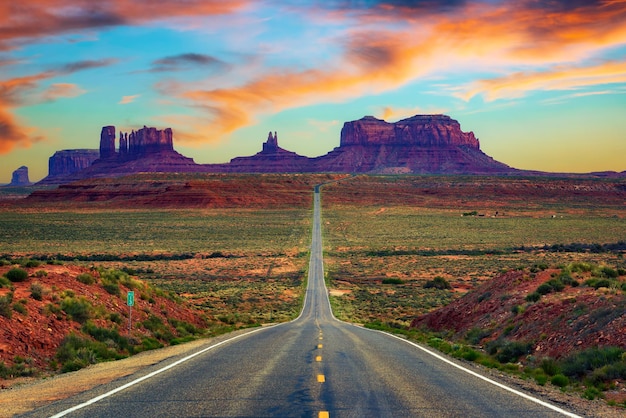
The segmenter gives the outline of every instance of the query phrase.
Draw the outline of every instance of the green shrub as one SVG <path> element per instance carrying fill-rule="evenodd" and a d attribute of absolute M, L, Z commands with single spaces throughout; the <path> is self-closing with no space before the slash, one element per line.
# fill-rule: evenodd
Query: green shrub
<path fill-rule="evenodd" d="M 541 296 L 541 294 L 537 292 L 533 292 L 533 293 L 528 294 L 525 299 L 526 301 L 531 302 L 536 302 L 540 300 Z"/>
<path fill-rule="evenodd" d="M 76 280 L 84 284 L 90 285 L 94 283 L 95 283 L 95 277 L 90 274 L 86 273 L 81 273 L 83 274 L 79 274 L 76 278 Z"/>
<path fill-rule="evenodd" d="M 124 350 L 130 350 L 131 348 L 129 344 L 128 338 L 121 336 L 118 330 L 115 329 L 101 328 L 89 322 L 82 326 L 82 329 L 85 333 L 91 336 L 97 341 L 108 343 L 113 342 L 119 349 Z"/>
<path fill-rule="evenodd" d="M 28 273 L 27 271 L 20 268 L 14 268 L 10 270 L 5 274 L 5 275 L 7 279 L 8 279 L 12 282 L 22 282 L 28 279 Z"/>
<path fill-rule="evenodd" d="M 560 373 L 560 369 L 558 363 L 553 359 L 549 357 L 547 357 L 542 359 L 540 363 L 540 367 L 547 375 L 552 376 L 556 375 L 556 374 Z"/>
<path fill-rule="evenodd" d="M 496 359 L 501 363 L 509 363 L 516 362 L 523 355 L 529 354 L 533 344 L 523 342 L 513 341 L 496 340 L 487 344 L 486 348 L 488 353 L 495 356 Z"/>
<path fill-rule="evenodd" d="M 602 392 L 597 388 L 592 386 L 587 388 L 586 389 L 583 394 L 584 399 L 593 400 L 598 397 L 602 397 Z"/>
<path fill-rule="evenodd" d="M 465 337 L 466 341 L 470 344 L 477 345 L 486 337 L 490 335 L 490 331 L 475 327 L 471 329 L 466 333 Z"/>
<path fill-rule="evenodd" d="M 590 348 L 571 355 L 563 359 L 559 363 L 563 374 L 570 377 L 576 377 L 581 378 L 596 369 L 621 361 L 624 350 L 619 347 L 604 347 L 602 348 Z"/>
<path fill-rule="evenodd" d="M 535 380 L 540 386 L 544 386 L 546 383 L 548 379 L 548 376 L 545 374 L 541 373 L 534 376 Z"/>
<path fill-rule="evenodd" d="M 105 343 L 92 341 L 73 334 L 70 334 L 65 337 L 57 351 L 56 355 L 56 359 L 62 363 L 62 372 L 74 371 L 103 360 L 119 359 L 124 357 L 119 355 L 113 350 L 108 348 Z"/>
<path fill-rule="evenodd" d="M 118 283 L 110 281 L 103 281 L 102 287 L 110 294 L 112 295 L 119 296 L 121 295 L 121 291 L 119 286 Z"/>
<path fill-rule="evenodd" d="M 0 288 L 6 287 L 11 288 L 13 286 L 10 280 L 9 280 L 4 276 L 0 276 Z"/>
<path fill-rule="evenodd" d="M 565 376 L 562 374 L 557 374 L 552 377 L 551 382 L 552 384 L 561 388 L 562 388 L 566 387 L 569 383 L 569 379 Z"/>
<path fill-rule="evenodd" d="M 32 260 L 28 259 L 29 260 L 25 260 L 20 264 L 24 267 L 29 268 L 39 267 L 41 264 L 40 262 L 36 260 Z"/>
<path fill-rule="evenodd" d="M 12 305 L 13 310 L 23 315 L 27 315 L 28 313 L 27 309 L 23 301 L 20 301 Z"/>
<path fill-rule="evenodd" d="M 12 316 L 12 312 L 11 305 L 13 298 L 13 292 L 11 292 L 4 296 L 0 296 L 0 315 L 6 317 L 10 319 Z"/>
<path fill-rule="evenodd" d="M 31 294 L 31 296 L 33 299 L 41 301 L 43 298 L 44 291 L 43 286 L 39 283 L 36 282 L 31 284 L 30 288 Z"/>
<path fill-rule="evenodd" d="M 62 310 L 76 322 L 83 323 L 88 320 L 91 316 L 92 306 L 86 299 L 82 297 L 78 299 L 70 297 L 65 297 L 67 298 L 63 299 L 60 305 L 61 310 Z"/>
<path fill-rule="evenodd" d="M 605 266 L 601 266 L 598 270 L 597 274 L 601 277 L 610 278 L 616 278 L 619 276 L 618 271 L 612 268 Z M 594 273 L 596 273 L 595 270 Z"/>
<path fill-rule="evenodd" d="M 440 276 L 436 276 L 433 280 L 430 280 L 425 283 L 424 288 L 433 288 L 441 290 L 450 289 L 452 288 L 450 284 L 444 278 Z"/>
<path fill-rule="evenodd" d="M 382 280 L 382 284 L 403 284 L 404 282 L 404 281 L 398 278 L 386 278 Z"/>

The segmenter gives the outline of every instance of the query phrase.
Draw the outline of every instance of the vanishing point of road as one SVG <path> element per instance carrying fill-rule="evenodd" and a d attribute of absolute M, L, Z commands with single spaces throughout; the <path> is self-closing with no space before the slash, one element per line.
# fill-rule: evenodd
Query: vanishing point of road
<path fill-rule="evenodd" d="M 169 365 L 103 385 L 70 398 L 46 406 L 25 415 L 35 417 L 241 417 L 553 417 L 575 415 L 469 371 L 421 346 L 391 335 L 338 321 L 332 314 L 324 281 L 321 230 L 320 188 L 316 186 L 314 194 L 314 213 L 308 281 L 303 309 L 299 317 L 291 322 L 258 328 L 204 348 Z"/>

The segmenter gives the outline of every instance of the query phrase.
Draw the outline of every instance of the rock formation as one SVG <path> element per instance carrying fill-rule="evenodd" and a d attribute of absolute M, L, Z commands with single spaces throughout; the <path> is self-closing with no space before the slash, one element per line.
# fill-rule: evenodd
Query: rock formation
<path fill-rule="evenodd" d="M 31 184 L 29 180 L 28 167 L 24 166 L 21 166 L 12 173 L 12 177 L 11 182 L 8 186 L 26 186 Z"/>
<path fill-rule="evenodd" d="M 71 174 L 89 167 L 94 161 L 100 157 L 99 151 L 95 149 L 75 149 L 71 150 L 65 150 L 57 151 L 49 160 L 49 176 L 61 176 Z"/>
<path fill-rule="evenodd" d="M 341 132 L 340 146 L 326 155 L 316 159 L 317 171 L 342 172 L 416 173 L 484 174 L 489 173 L 511 173 L 515 170 L 504 164 L 497 162 L 482 152 L 479 147 L 479 142 L 472 132 L 462 132 L 459 122 L 445 115 L 417 115 L 392 124 L 369 115 L 357 121 L 345 122 Z"/>
<path fill-rule="evenodd" d="M 222 165 L 219 171 L 249 173 L 273 173 L 316 172 L 315 168 L 312 164 L 312 159 L 297 154 L 279 147 L 278 142 L 277 133 L 270 132 L 267 141 L 263 143 L 262 150 L 253 156 L 243 157 L 239 157 L 232 159 L 228 165 Z"/>
<path fill-rule="evenodd" d="M 478 140 L 472 132 L 463 132 L 458 121 L 444 115 L 418 115 L 393 123 L 368 116 L 356 121 L 346 122 L 342 128 L 339 146 L 324 156 L 309 158 L 284 149 L 279 146 L 276 132 L 270 132 L 260 151 L 256 155 L 233 158 L 229 163 L 217 164 L 197 164 L 190 158 L 185 157 L 174 150 L 172 129 L 168 128 L 161 130 L 146 126 L 136 131 L 120 132 L 118 141 L 115 125 L 102 127 L 100 139 L 99 157 L 87 168 L 69 173 L 69 164 L 62 163 L 62 168 L 53 168 L 51 158 L 50 173 L 63 175 L 63 178 L 52 176 L 55 183 L 63 183 L 84 178 L 116 176 L 141 172 L 210 172 L 233 173 L 296 173 L 300 172 L 355 173 L 371 172 L 376 173 L 465 174 L 520 174 L 524 173 L 492 159 L 481 151 Z M 60 155 L 55 161 L 60 161 Z"/>

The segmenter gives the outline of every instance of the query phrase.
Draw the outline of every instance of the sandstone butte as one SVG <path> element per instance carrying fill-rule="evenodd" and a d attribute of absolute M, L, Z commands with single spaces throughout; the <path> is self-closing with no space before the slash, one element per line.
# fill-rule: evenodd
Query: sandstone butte
<path fill-rule="evenodd" d="M 367 116 L 359 120 L 346 122 L 341 130 L 340 145 L 325 155 L 311 158 L 284 149 L 279 146 L 276 132 L 270 133 L 260 152 L 251 156 L 233 158 L 229 163 L 217 164 L 199 164 L 175 151 L 173 145 L 173 133 L 170 128 L 159 130 L 145 126 L 137 131 L 119 133 L 118 139 L 114 125 L 102 127 L 99 150 L 60 150 L 51 157 L 49 174 L 41 184 L 60 184 L 82 179 L 117 176 L 141 172 L 271 173 L 312 173 L 321 172 L 344 173 L 416 173 L 439 174 L 518 174 L 523 172 L 496 161 L 480 150 L 479 141 L 472 132 L 463 132 L 458 121 L 444 115 L 417 115 L 394 123 Z"/>

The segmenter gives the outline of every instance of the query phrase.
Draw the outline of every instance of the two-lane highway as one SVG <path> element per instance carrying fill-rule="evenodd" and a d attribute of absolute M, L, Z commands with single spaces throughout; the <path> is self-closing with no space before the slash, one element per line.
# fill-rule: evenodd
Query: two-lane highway
<path fill-rule="evenodd" d="M 120 417 L 124 416 L 141 417 L 201 416 L 206 417 L 540 417 L 574 415 L 460 369 L 456 364 L 436 357 L 427 350 L 400 338 L 340 322 L 333 317 L 324 280 L 321 231 L 320 195 L 318 186 L 314 194 L 314 217 L 309 271 L 305 302 L 301 315 L 292 322 L 258 329 L 231 340 L 207 347 L 173 365 L 92 390 L 33 412 L 27 416 Z"/>

